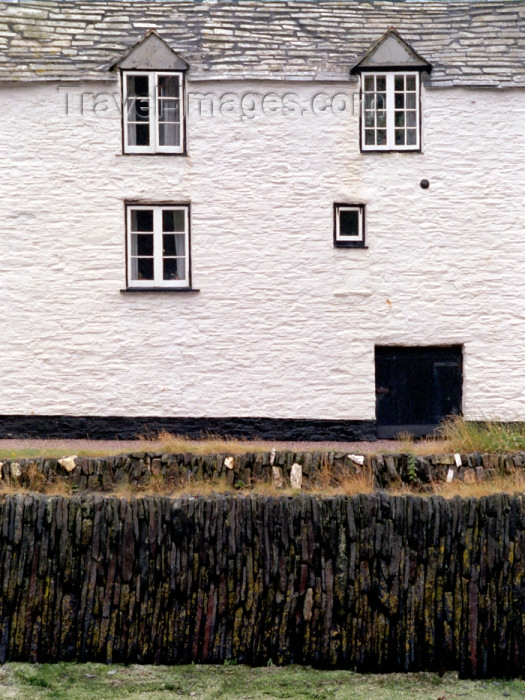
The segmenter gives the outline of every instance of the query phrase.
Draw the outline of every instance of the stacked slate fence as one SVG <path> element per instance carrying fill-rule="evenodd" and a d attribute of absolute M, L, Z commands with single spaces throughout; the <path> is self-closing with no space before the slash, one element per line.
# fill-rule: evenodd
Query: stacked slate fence
<path fill-rule="evenodd" d="M 232 494 L 207 497 L 149 497 L 126 499 L 97 494 L 66 497 L 18 494 L 0 499 L 0 662 L 20 660 L 39 662 L 80 661 L 160 663 L 221 663 L 228 660 L 251 664 L 304 664 L 372 671 L 459 671 L 462 677 L 522 676 L 525 663 L 525 496 L 497 495 L 474 499 L 389 495 L 381 493 L 323 498 L 304 494 L 276 497 Z"/>
<path fill-rule="evenodd" d="M 293 467 L 300 471 L 303 487 L 314 486 L 323 475 L 329 474 L 333 480 L 350 475 L 372 473 L 375 488 L 384 488 L 403 483 L 423 491 L 430 490 L 433 482 L 443 482 L 452 471 L 454 478 L 468 482 L 484 481 L 500 473 L 507 473 L 525 468 L 525 453 L 501 454 L 446 454 L 426 456 L 416 456 L 408 453 L 381 455 L 357 455 L 338 452 L 309 452 L 274 451 L 233 455 L 224 453 L 204 455 L 139 452 L 100 458 L 70 457 L 66 459 L 36 458 L 11 460 L 7 459 L 0 462 L 0 485 L 28 487 L 35 484 L 35 473 L 45 483 L 63 481 L 75 491 L 111 491 L 117 485 L 146 486 L 154 478 L 176 485 L 184 482 L 221 480 L 235 488 L 244 488 L 255 484 L 282 481 L 283 486 L 290 486 Z"/>

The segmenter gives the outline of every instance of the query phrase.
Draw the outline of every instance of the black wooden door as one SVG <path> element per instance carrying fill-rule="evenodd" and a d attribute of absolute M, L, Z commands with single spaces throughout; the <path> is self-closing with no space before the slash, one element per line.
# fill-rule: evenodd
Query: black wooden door
<path fill-rule="evenodd" d="M 392 437 L 401 432 L 408 432 L 418 436 L 432 432 L 446 416 L 461 413 L 462 388 L 462 346 L 430 346 L 424 347 L 386 346 L 377 346 L 375 350 L 376 384 L 376 413 L 379 437 Z"/>

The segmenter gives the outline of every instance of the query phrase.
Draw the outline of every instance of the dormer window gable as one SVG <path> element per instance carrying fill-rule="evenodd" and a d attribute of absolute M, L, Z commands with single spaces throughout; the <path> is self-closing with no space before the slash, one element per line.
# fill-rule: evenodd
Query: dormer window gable
<path fill-rule="evenodd" d="M 361 151 L 421 151 L 421 111 L 420 104 L 421 82 L 421 72 L 431 72 L 432 66 L 415 51 L 410 45 L 406 43 L 394 28 L 390 28 L 371 48 L 367 53 L 352 69 L 352 73 L 360 74 L 361 88 L 360 94 L 361 108 L 361 122 L 360 135 Z"/>
<path fill-rule="evenodd" d="M 113 65 L 120 70 L 122 79 L 123 131 L 123 152 L 129 154 L 185 154 L 185 116 L 184 112 L 185 74 L 189 66 L 154 30 L 150 30 L 126 55 Z"/>

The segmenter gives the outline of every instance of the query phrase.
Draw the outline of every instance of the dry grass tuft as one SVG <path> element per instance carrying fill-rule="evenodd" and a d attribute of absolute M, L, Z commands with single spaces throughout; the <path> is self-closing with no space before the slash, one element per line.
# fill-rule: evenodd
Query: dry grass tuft
<path fill-rule="evenodd" d="M 323 463 L 313 482 L 308 485 L 305 490 L 308 492 L 326 496 L 331 495 L 354 495 L 362 493 L 370 493 L 374 491 L 374 478 L 371 470 L 363 467 L 354 473 L 347 470 L 337 470 L 327 462 Z"/>
<path fill-rule="evenodd" d="M 504 493 L 513 495 L 520 494 L 525 494 L 525 471 L 516 468 L 506 473 L 500 473 L 481 481 L 464 481 L 458 478 L 449 483 L 442 481 L 435 481 L 428 485 L 423 491 L 409 484 L 396 485 L 387 490 L 391 495 L 416 495 L 424 497 L 436 495 L 449 499 L 458 496 L 465 499 L 472 498 L 478 499 L 487 496 Z"/>
<path fill-rule="evenodd" d="M 466 483 L 459 480 L 455 480 L 451 483 L 440 482 L 433 485 L 433 490 L 435 494 L 448 498 L 459 496 L 463 498 L 479 498 L 492 495 L 499 493 L 516 494 L 525 494 L 525 471 L 516 469 L 507 474 L 498 474 L 492 478 L 483 481 Z"/>
<path fill-rule="evenodd" d="M 176 497 L 185 495 L 196 496 L 209 496 L 220 493 L 236 493 L 240 490 L 233 487 L 223 478 L 208 480 L 197 481 L 193 479 L 188 480 L 184 479 L 167 479 L 161 475 L 152 475 L 147 484 L 132 484 L 128 482 L 117 483 L 111 491 L 111 495 L 123 498 L 150 496 Z"/>
<path fill-rule="evenodd" d="M 28 468 L 22 474 L 20 480 L 22 485 L 32 491 L 43 493 L 47 487 L 47 481 L 45 476 L 38 468 L 35 463 L 30 463 Z"/>
<path fill-rule="evenodd" d="M 44 474 L 40 471 L 35 463 L 30 463 L 26 470 L 25 468 L 18 478 L 11 477 L 11 482 L 9 485 L 4 479 L 0 479 L 0 495 L 7 495 L 36 493 L 50 495 L 70 496 L 72 489 L 71 482 L 57 477 L 52 480 L 47 480 Z"/>
<path fill-rule="evenodd" d="M 0 498 L 7 496 L 37 494 L 49 496 L 61 496 L 68 497 L 74 494 L 70 484 L 61 480 L 54 482 L 46 482 L 41 488 L 37 489 L 30 486 L 31 485 L 23 486 L 14 484 L 9 485 L 2 481 L 0 481 Z"/>
<path fill-rule="evenodd" d="M 225 437 L 208 433 L 200 440 L 191 439 L 186 436 L 174 435 L 166 431 L 162 431 L 156 435 L 154 441 L 160 450 L 169 453 L 182 453 L 205 454 L 221 453 L 242 454 L 249 452 L 260 452 L 271 451 L 274 443 L 265 441 L 248 441 Z M 144 436 L 140 439 L 145 440 Z"/>

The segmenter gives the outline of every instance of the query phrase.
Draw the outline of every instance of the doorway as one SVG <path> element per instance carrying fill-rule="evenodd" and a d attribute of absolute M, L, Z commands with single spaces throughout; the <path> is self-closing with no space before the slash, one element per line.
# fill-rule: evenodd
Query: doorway
<path fill-rule="evenodd" d="M 402 432 L 406 432 L 416 436 L 431 434 L 446 416 L 461 413 L 462 397 L 462 346 L 375 346 L 376 415 L 379 438 L 391 438 Z"/>

